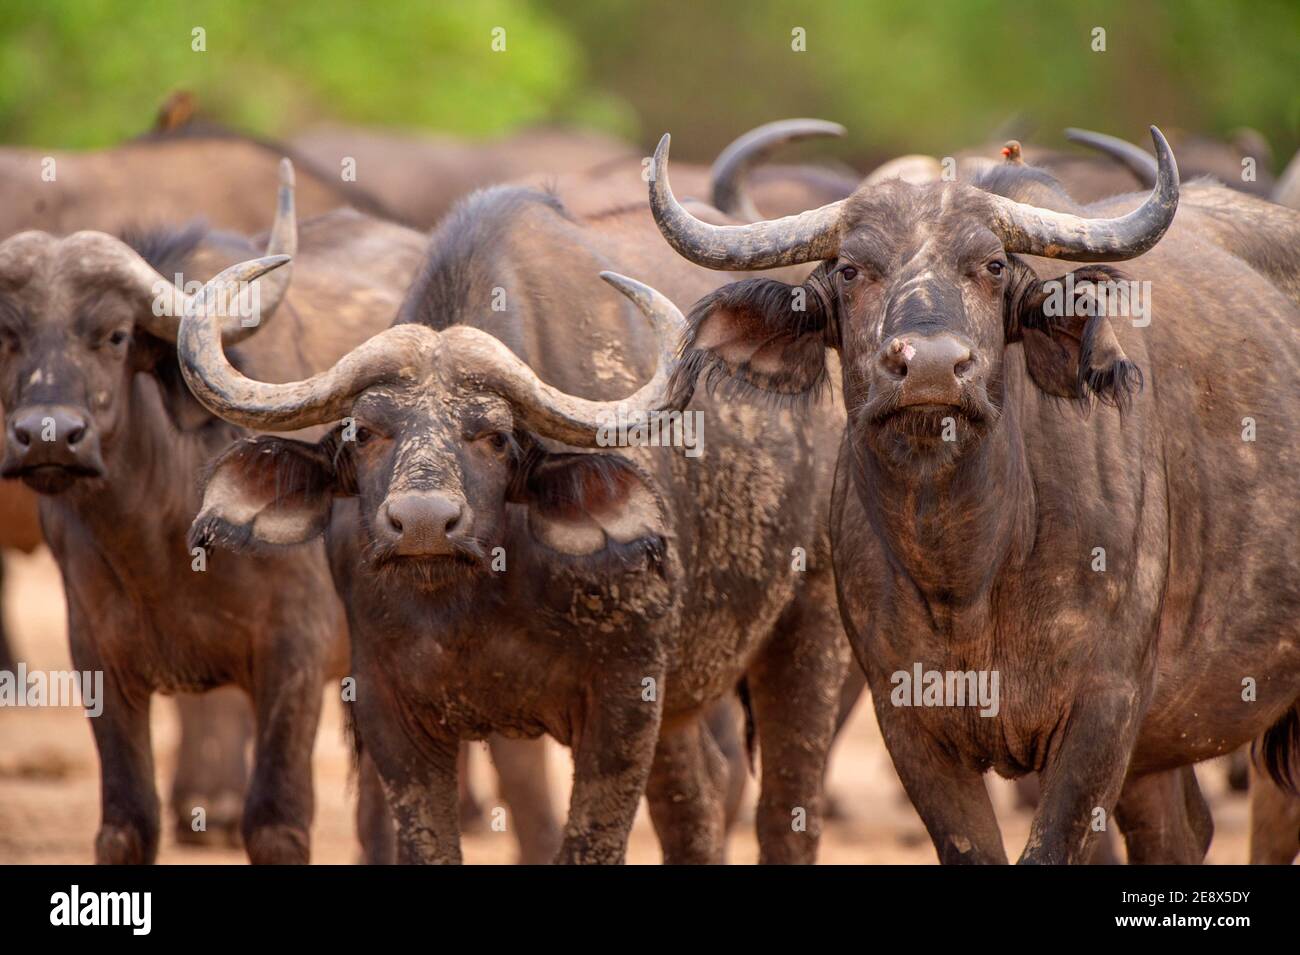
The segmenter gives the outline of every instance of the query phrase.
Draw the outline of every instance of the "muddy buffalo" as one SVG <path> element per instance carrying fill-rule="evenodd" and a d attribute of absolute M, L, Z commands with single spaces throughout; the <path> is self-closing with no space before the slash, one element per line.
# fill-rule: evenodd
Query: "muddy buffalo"
<path fill-rule="evenodd" d="M 213 227 L 249 236 L 269 228 L 274 207 L 264 198 L 275 193 L 283 148 L 214 125 L 190 122 L 187 97 L 171 97 L 157 130 L 112 148 L 84 151 L 0 147 L 0 240 L 27 229 L 63 235 L 81 229 L 117 234 L 124 229 L 181 222 L 200 215 Z M 243 783 L 248 707 L 236 694 L 215 693 L 200 697 L 178 696 L 182 733 L 173 794 L 174 807 L 201 803 L 209 807 L 206 830 L 194 831 L 187 812 L 176 819 L 176 836 L 186 842 L 225 841 L 235 836 Z M 337 171 L 319 172 L 300 162 L 296 169 L 296 204 L 309 217 L 349 205 L 375 215 L 390 215 L 374 197 L 343 182 Z M 40 545 L 36 495 L 16 479 L 0 481 L 0 549 L 28 551 Z M 0 621 L 0 670 L 17 658 Z M 177 103 L 188 107 L 173 118 Z M 0 578 L 6 555 L 0 550 Z"/>
<path fill-rule="evenodd" d="M 198 692 L 233 683 L 252 695 L 256 717 L 256 754 L 241 827 L 249 855 L 256 862 L 306 861 L 312 804 L 310 757 L 325 679 L 346 672 L 347 642 L 342 609 L 334 599 L 322 548 L 241 561 L 189 550 L 184 537 L 198 504 L 199 473 L 209 457 L 237 433 L 190 398 L 177 367 L 174 342 L 181 313 L 197 294 L 181 286 L 255 250 L 248 241 L 192 227 L 136 233 L 122 240 L 89 230 L 59 238 L 43 232 L 23 232 L 0 243 L 0 398 L 8 412 L 3 477 L 20 479 L 41 495 L 42 522 L 65 585 L 74 667 L 104 673 L 103 714 L 91 722 L 101 763 L 103 817 L 94 852 L 98 862 L 149 862 L 156 854 L 160 829 L 147 715 L 153 692 Z M 369 331 L 364 324 L 387 302 L 393 308 L 419 257 L 419 235 L 346 211 L 309 222 L 302 238 L 301 263 L 290 295 L 288 271 L 244 291 L 226 320 L 224 333 L 232 345 L 263 329 L 260 339 L 240 349 L 242 362 L 272 378 L 329 364 Z M 288 163 L 267 251 L 292 253 L 299 247 Z M 323 304 L 335 311 L 328 329 L 312 322 Z M 362 257 L 374 265 L 352 267 Z"/>
<path fill-rule="evenodd" d="M 706 402 L 667 423 L 651 414 L 661 400 L 681 314 L 658 293 L 603 269 L 648 274 L 686 300 L 707 292 L 719 278 L 672 255 L 660 243 L 643 203 L 578 219 L 555 195 L 506 186 L 478 194 L 454 211 L 436 232 L 396 324 L 317 377 L 285 385 L 253 380 L 229 365 L 211 318 L 186 318 L 178 347 L 194 395 L 225 418 L 267 431 L 338 422 L 319 444 L 260 437 L 232 446 L 213 467 L 192 540 L 257 551 L 325 536 L 353 635 L 358 732 L 379 770 L 398 824 L 401 860 L 459 862 L 455 757 L 458 741 L 498 732 L 530 738 L 547 733 L 574 750 L 574 787 L 559 862 L 619 862 L 643 792 L 668 862 L 714 862 L 722 857 L 724 761 L 700 717 L 743 679 L 762 759 L 758 831 L 763 861 L 813 861 L 820 829 L 821 781 L 849 652 L 834 609 L 824 508 L 832 466 L 825 449 L 842 427 L 842 414 L 829 402 L 803 413 Z M 679 429 L 653 446 L 618 429 L 637 420 Z M 250 276 L 276 264 L 268 259 L 250 264 Z"/>
<path fill-rule="evenodd" d="M 1274 782 L 1291 787 L 1299 718 L 1300 502 L 1291 490 L 1300 463 L 1289 423 L 1300 413 L 1300 217 L 1290 210 L 1203 181 L 1181 191 L 1172 151 L 1153 128 L 1159 170 L 1153 192 L 1080 208 L 1042 171 L 1019 165 L 995 167 L 977 181 L 912 185 L 896 180 L 862 188 L 847 200 L 796 217 L 728 228 L 703 223 L 678 204 L 669 187 L 665 136 L 650 189 L 656 218 L 665 237 L 687 259 L 717 269 L 759 269 L 799 262 L 820 263 L 801 287 L 756 278 L 722 288 L 696 303 L 673 397 L 680 405 L 701 376 L 796 399 L 816 391 L 830 376 L 826 351 L 838 352 L 847 413 L 831 516 L 840 611 L 872 689 L 880 726 L 893 761 L 944 862 L 1003 862 L 1007 859 L 981 774 L 1041 774 L 1042 792 L 1022 862 L 1080 862 L 1112 814 L 1123 828 L 1131 861 L 1200 861 L 1212 826 L 1191 766 L 1259 737 Z M 1101 263 L 1130 260 L 1125 272 Z"/>

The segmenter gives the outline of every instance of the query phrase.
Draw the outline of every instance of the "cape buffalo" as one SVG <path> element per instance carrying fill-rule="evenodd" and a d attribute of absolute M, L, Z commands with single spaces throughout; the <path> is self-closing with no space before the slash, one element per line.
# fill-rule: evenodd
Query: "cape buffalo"
<path fill-rule="evenodd" d="M 160 829 L 147 715 L 153 692 L 196 692 L 233 683 L 252 695 L 256 717 L 256 755 L 242 822 L 245 843 L 253 862 L 306 861 L 312 804 L 310 759 L 324 680 L 346 671 L 346 630 L 320 546 L 246 561 L 189 550 L 184 537 L 198 505 L 199 472 L 210 455 L 238 433 L 192 401 L 179 374 L 173 345 L 181 312 L 194 300 L 172 277 L 204 275 L 253 250 L 248 241 L 195 228 L 138 233 L 124 241 L 86 230 L 60 239 L 43 232 L 23 232 L 0 244 L 0 399 L 7 411 L 7 442 L 0 472 L 40 492 L 43 528 L 63 575 L 74 667 L 104 673 L 104 715 L 91 721 L 101 764 L 103 819 L 94 850 L 98 862 L 149 862 L 156 856 Z M 231 344 L 268 325 L 238 360 L 272 378 L 328 365 L 368 332 L 366 322 L 397 299 L 419 259 L 419 235 L 345 210 L 307 223 L 294 291 L 286 297 L 288 271 L 246 290 L 225 322 Z M 291 170 L 286 161 L 268 251 L 293 253 L 297 247 Z M 327 328 L 312 320 L 326 305 L 337 317 Z"/>
<path fill-rule="evenodd" d="M 653 275 L 675 294 L 694 299 L 719 281 L 664 249 L 642 204 L 577 219 L 555 195 L 504 186 L 467 199 L 436 232 L 396 324 L 317 377 L 284 385 L 254 380 L 228 364 L 211 318 L 186 317 L 178 344 L 191 392 L 222 417 L 267 431 L 340 422 L 319 444 L 260 437 L 233 446 L 214 464 L 191 540 L 256 550 L 327 536 L 336 585 L 348 609 L 358 686 L 355 719 L 398 821 L 401 860 L 459 862 L 455 757 L 458 741 L 497 732 L 529 737 L 547 733 L 574 750 L 574 788 L 559 862 L 619 862 L 643 792 L 668 862 L 713 862 L 722 859 L 723 761 L 699 717 L 743 678 L 762 755 L 758 831 L 762 861 L 813 861 L 820 830 L 821 778 L 849 652 L 834 609 L 823 501 L 830 491 L 827 443 L 842 429 L 842 413 L 828 401 L 802 415 L 703 401 L 692 418 L 676 417 L 677 447 L 646 446 L 644 434 L 619 438 L 617 423 L 644 421 L 661 400 L 680 315 L 666 298 L 616 274 L 595 275 L 612 267 Z M 701 417 L 709 430 L 704 447 L 684 435 Z M 270 258 L 248 263 L 245 279 L 278 264 Z"/>
<path fill-rule="evenodd" d="M 1131 861 L 1200 861 L 1213 828 L 1190 766 L 1263 735 L 1263 757 L 1277 783 L 1285 784 L 1300 734 L 1300 541 L 1300 501 L 1292 491 L 1299 462 L 1290 424 L 1300 412 L 1300 218 L 1290 210 L 1205 182 L 1180 190 L 1172 151 L 1153 127 L 1159 174 L 1149 197 L 1119 197 L 1081 210 L 1041 170 L 1000 166 L 975 183 L 880 183 L 832 205 L 787 219 L 721 228 L 698 220 L 674 200 L 667 176 L 668 136 L 661 141 L 650 189 L 655 217 L 668 241 L 689 260 L 718 269 L 759 269 L 799 262 L 821 263 L 799 290 L 765 278 L 722 287 L 696 304 L 674 386 L 679 405 L 698 379 L 733 382 L 792 400 L 813 393 L 828 379 L 827 348 L 839 353 L 848 419 L 830 506 L 841 615 L 872 689 L 881 733 L 943 862 L 1005 862 L 1006 855 L 981 774 L 1041 774 L 1042 793 L 1022 862 L 1080 862 L 1113 812 L 1125 834 Z M 1095 263 L 1131 260 L 1128 272 L 1093 263 L 1068 272 L 1059 260 Z"/>
<path fill-rule="evenodd" d="M 0 147 L 0 240 L 23 230 L 41 230 L 55 235 L 90 229 L 114 234 L 143 224 L 177 223 L 201 214 L 212 226 L 251 236 L 270 227 L 272 207 L 264 199 L 276 189 L 283 150 L 274 145 L 210 125 L 170 119 L 155 132 L 108 149 L 77 151 Z M 248 707 L 238 694 L 215 693 L 194 697 L 178 693 L 181 733 L 172 803 L 175 808 L 200 803 L 209 806 L 206 831 L 195 832 L 187 811 L 176 819 L 176 836 L 186 842 L 222 841 L 234 838 L 243 788 Z M 296 204 L 307 215 L 322 214 L 349 204 L 372 214 L 390 216 L 386 209 L 362 190 L 348 187 L 336 171 L 317 172 L 299 163 L 296 172 Z M 0 481 L 0 549 L 31 550 L 39 544 L 36 495 L 16 479 Z M 0 623 L 0 669 L 13 669 L 3 661 L 17 659 Z M 5 554 L 0 550 L 0 576 Z"/>

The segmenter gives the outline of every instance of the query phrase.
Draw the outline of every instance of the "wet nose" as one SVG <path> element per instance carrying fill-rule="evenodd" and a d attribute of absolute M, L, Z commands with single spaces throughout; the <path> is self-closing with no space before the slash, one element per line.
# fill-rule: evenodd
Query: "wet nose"
<path fill-rule="evenodd" d="M 894 336 L 881 351 L 881 364 L 893 378 L 900 379 L 905 404 L 954 404 L 959 403 L 963 387 L 976 366 L 975 356 L 969 344 L 955 335 L 943 333 L 927 336 L 910 334 Z"/>
<path fill-rule="evenodd" d="M 57 466 L 98 466 L 98 451 L 86 416 L 76 409 L 66 406 L 28 406 L 14 411 L 8 418 L 8 435 L 7 462 L 21 469 L 50 465 Z"/>
<path fill-rule="evenodd" d="M 383 506 L 387 533 L 394 540 L 396 552 L 404 556 L 430 556 L 450 553 L 453 540 L 465 526 L 463 503 L 447 494 L 432 492 L 404 492 L 390 497 Z"/>

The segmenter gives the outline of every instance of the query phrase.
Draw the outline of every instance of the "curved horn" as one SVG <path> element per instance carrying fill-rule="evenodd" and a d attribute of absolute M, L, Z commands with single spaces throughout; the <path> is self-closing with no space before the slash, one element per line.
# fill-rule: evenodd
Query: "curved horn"
<path fill-rule="evenodd" d="M 1077 128 L 1066 128 L 1065 133 L 1066 139 L 1100 152 L 1124 166 L 1134 175 L 1142 186 L 1149 189 L 1156 185 L 1158 172 L 1156 160 L 1138 146 L 1120 138 Z"/>
<path fill-rule="evenodd" d="M 141 322 L 152 335 L 174 343 L 177 339 L 180 319 L 193 304 L 194 299 L 135 255 L 125 266 L 134 284 L 147 292 L 153 306 Z M 291 263 L 260 283 L 255 294 L 251 285 L 241 289 L 239 299 L 228 308 L 223 320 L 221 335 L 224 344 L 233 345 L 255 333 L 276 311 L 286 295 L 292 275 Z M 294 198 L 294 173 L 291 161 L 286 158 L 280 162 L 276 215 L 268 238 L 265 255 L 293 257 L 297 251 L 297 227 Z"/>
<path fill-rule="evenodd" d="M 288 262 L 287 256 L 269 256 L 234 265 L 211 280 L 195 298 L 196 307 L 181 320 L 178 341 L 178 354 L 182 373 L 191 392 L 209 410 L 228 421 L 258 430 L 291 431 L 344 418 L 353 397 L 374 383 L 412 375 L 436 346 L 437 333 L 424 326 L 412 324 L 393 326 L 349 352 L 331 368 L 306 380 L 280 384 L 264 383 L 247 378 L 227 361 L 215 318 L 203 304 L 228 283 L 248 283 Z"/>
<path fill-rule="evenodd" d="M 753 222 L 763 218 L 748 195 L 745 181 L 750 171 L 783 145 L 817 137 L 842 137 L 846 131 L 840 124 L 816 119 L 788 119 L 768 123 L 751 130 L 735 140 L 720 153 L 711 169 L 711 202 L 715 208 L 737 218 Z"/>
<path fill-rule="evenodd" d="M 508 400 L 529 430 L 575 447 L 600 447 L 599 435 L 603 428 L 616 427 L 620 410 L 625 417 L 659 410 L 667 404 L 669 376 L 679 342 L 687 326 L 681 313 L 669 299 L 655 289 L 614 272 L 604 271 L 599 276 L 629 299 L 652 322 L 659 344 L 656 370 L 649 381 L 627 398 L 611 401 L 591 400 L 570 395 L 542 381 L 525 361 L 519 358 L 499 339 L 479 329 L 458 324 L 442 331 L 439 336 L 448 347 L 445 360 L 454 362 L 462 375 Z"/>
<path fill-rule="evenodd" d="M 649 191 L 651 209 L 658 227 L 671 246 L 688 260 L 705 267 L 721 270 L 756 270 L 820 260 L 837 255 L 840 238 L 839 223 L 842 200 L 797 215 L 740 226 L 714 226 L 699 220 L 684 209 L 672 193 L 667 170 L 670 136 L 665 133 L 656 150 Z"/>
<path fill-rule="evenodd" d="M 1089 219 L 1023 204 L 1001 196 L 990 194 L 993 216 L 990 226 L 1000 237 L 1007 251 L 1078 261 L 1107 262 L 1137 257 L 1155 245 L 1171 225 L 1178 204 L 1179 178 L 1176 162 L 1164 135 L 1153 125 L 1151 131 L 1159 168 L 1155 187 L 1142 205 L 1125 215 L 1107 219 Z"/>

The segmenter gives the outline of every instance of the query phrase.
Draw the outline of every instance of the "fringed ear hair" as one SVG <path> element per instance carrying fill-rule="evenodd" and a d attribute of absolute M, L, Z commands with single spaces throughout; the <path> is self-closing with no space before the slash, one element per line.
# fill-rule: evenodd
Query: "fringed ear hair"
<path fill-rule="evenodd" d="M 747 392 L 799 401 L 815 398 L 827 382 L 826 356 L 831 310 L 826 288 L 814 282 L 795 286 L 767 278 L 754 278 L 724 286 L 697 302 L 688 316 L 688 331 L 669 387 L 674 409 L 684 407 L 701 380 L 709 391 L 724 387 L 726 393 Z"/>
<path fill-rule="evenodd" d="M 1145 386 L 1142 370 L 1125 355 L 1109 319 L 1104 316 L 1094 316 L 1085 324 L 1078 371 L 1078 393 L 1081 400 L 1087 400 L 1088 396 L 1095 396 L 1101 403 L 1115 407 L 1122 413 L 1128 412 L 1134 398 Z"/>
<path fill-rule="evenodd" d="M 1046 394 L 1090 404 L 1094 398 L 1125 413 L 1144 384 L 1142 371 L 1125 355 L 1108 314 L 1112 295 L 1098 293 L 1101 288 L 1117 288 L 1128 280 L 1118 270 L 1102 265 L 1084 267 L 1058 278 L 1040 282 L 1026 264 L 1017 262 L 1017 270 L 1008 292 L 1007 342 L 1022 341 L 1027 369 L 1035 384 Z"/>

